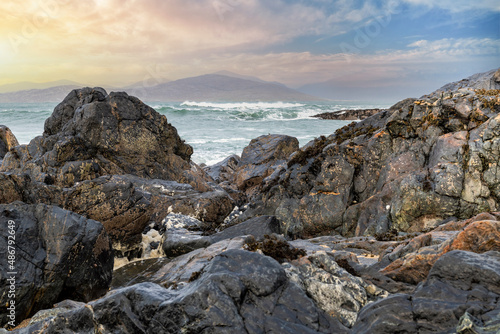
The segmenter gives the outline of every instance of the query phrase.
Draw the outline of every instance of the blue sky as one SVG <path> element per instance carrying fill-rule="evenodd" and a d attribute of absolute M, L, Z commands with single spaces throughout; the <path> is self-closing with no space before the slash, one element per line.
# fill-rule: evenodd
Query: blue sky
<path fill-rule="evenodd" d="M 343 90 L 357 91 L 364 98 L 380 97 L 391 100 L 427 93 L 450 81 L 459 80 L 475 73 L 489 70 L 500 66 L 500 0 L 458 0 L 379 0 L 359 1 L 337 0 L 97 0 L 90 1 L 56 0 L 33 0 L 28 2 L 4 1 L 0 3 L 3 20 L 0 30 L 0 84 L 27 81 L 43 82 L 64 79 L 95 85 L 123 86 L 137 81 L 149 84 L 225 70 L 259 77 L 265 80 L 282 82 L 294 88 L 308 85 L 309 89 L 321 86 L 321 94 L 341 98 Z"/>

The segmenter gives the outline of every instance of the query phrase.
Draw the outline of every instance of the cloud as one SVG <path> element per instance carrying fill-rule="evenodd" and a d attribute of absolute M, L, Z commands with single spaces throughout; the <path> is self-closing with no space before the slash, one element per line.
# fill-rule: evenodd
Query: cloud
<path fill-rule="evenodd" d="M 410 44 L 408 46 L 412 48 L 422 57 L 430 55 L 437 57 L 451 57 L 477 55 L 487 55 L 500 54 L 500 40 L 496 40 L 487 38 L 480 39 L 472 38 L 464 38 L 460 39 L 446 38 L 434 41 L 420 40 Z"/>
<path fill-rule="evenodd" d="M 416 6 L 423 6 L 429 8 L 438 8 L 446 10 L 452 13 L 465 12 L 474 10 L 475 11 L 479 10 L 484 11 L 500 12 L 500 2 L 497 0 L 481 0 L 477 1 L 463 0 L 442 0 L 438 1 L 432 0 L 401 0 L 401 2 Z"/>

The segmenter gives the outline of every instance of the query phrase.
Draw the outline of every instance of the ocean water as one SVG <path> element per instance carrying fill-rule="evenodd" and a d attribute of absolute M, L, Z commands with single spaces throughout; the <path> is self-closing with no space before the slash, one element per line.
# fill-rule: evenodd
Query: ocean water
<path fill-rule="evenodd" d="M 180 136 L 188 143 L 193 146 L 194 152 L 192 160 L 199 164 L 204 163 L 209 165 L 217 162 L 232 154 L 241 155 L 243 148 L 249 144 L 250 140 L 261 135 L 274 134 L 284 134 L 297 137 L 301 146 L 321 135 L 330 135 L 337 129 L 352 121 L 322 120 L 311 117 L 315 114 L 346 109 L 386 108 L 391 105 L 366 102 L 336 101 L 317 103 L 290 103 L 280 102 L 266 103 L 262 102 L 254 103 L 222 103 L 186 101 L 182 103 L 147 103 L 160 113 L 166 116 L 169 122 L 176 127 Z M 22 104 L 2 103 L 0 107 L 0 125 L 6 125 L 11 129 L 21 144 L 27 144 L 35 137 L 42 134 L 45 120 L 49 117 L 57 103 L 28 103 Z"/>

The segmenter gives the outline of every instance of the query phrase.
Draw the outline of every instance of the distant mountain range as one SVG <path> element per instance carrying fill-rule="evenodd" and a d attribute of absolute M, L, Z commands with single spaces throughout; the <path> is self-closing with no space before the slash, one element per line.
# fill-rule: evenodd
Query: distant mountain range
<path fill-rule="evenodd" d="M 166 82 L 151 87 L 138 83 L 121 88 L 110 88 L 115 91 L 124 91 L 145 101 L 172 102 L 182 102 L 187 100 L 199 102 L 205 101 L 210 102 L 233 102 L 238 101 L 253 102 L 286 101 L 290 102 L 305 101 L 320 101 L 324 99 L 291 89 L 280 83 L 265 81 L 255 77 L 245 76 L 226 71 Z M 64 81 L 38 84 L 22 83 L 0 86 L 0 103 L 23 103 L 60 102 L 73 89 L 85 86 L 76 82 Z M 27 85 L 30 89 L 12 91 L 13 89 Z"/>

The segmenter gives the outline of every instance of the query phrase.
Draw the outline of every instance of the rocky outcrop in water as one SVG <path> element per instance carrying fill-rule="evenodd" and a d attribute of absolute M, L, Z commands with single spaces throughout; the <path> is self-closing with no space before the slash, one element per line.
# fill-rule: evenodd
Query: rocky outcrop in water
<path fill-rule="evenodd" d="M 125 93 L 112 93 L 108 95 L 102 88 L 86 88 L 72 91 L 54 110 L 53 114 L 46 120 L 43 136 L 35 138 L 29 145 L 17 148 L 6 157 L 1 170 L 19 173 L 28 171 L 34 180 L 70 188 L 77 182 L 88 180 L 104 175 L 115 175 L 130 174 L 142 177 L 173 180 L 185 183 L 193 183 L 194 186 L 203 187 L 191 171 L 190 160 L 192 148 L 181 140 L 175 128 L 168 123 L 166 118 L 134 97 L 129 96 Z"/>
<path fill-rule="evenodd" d="M 328 120 L 362 120 L 374 115 L 380 112 L 380 109 L 356 109 L 354 110 L 341 110 L 332 112 L 328 112 L 314 115 L 312 117 Z"/>
<path fill-rule="evenodd" d="M 106 293 L 111 282 L 113 265 L 113 254 L 110 241 L 101 223 L 87 219 L 77 214 L 55 207 L 41 204 L 29 205 L 19 202 L 7 205 L 0 205 L 0 248 L 4 250 L 4 258 L 0 263 L 1 278 L 0 285 L 2 292 L 0 300 L 0 323 L 3 327 L 9 322 L 7 304 L 12 299 L 7 292 L 13 291 L 15 298 L 15 324 L 32 315 L 39 310 L 49 308 L 55 303 L 67 299 L 87 302 Z M 7 261 L 8 254 L 12 255 L 12 261 Z"/>

